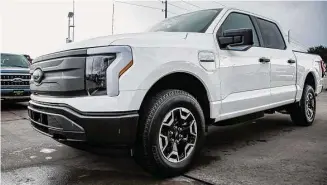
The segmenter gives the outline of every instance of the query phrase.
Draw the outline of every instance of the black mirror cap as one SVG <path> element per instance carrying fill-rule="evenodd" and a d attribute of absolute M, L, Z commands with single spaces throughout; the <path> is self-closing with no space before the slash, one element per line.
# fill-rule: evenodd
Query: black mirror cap
<path fill-rule="evenodd" d="M 253 34 L 252 29 L 249 29 L 244 28 L 240 29 L 234 29 L 226 30 L 223 32 L 223 36 L 218 37 L 218 42 L 219 40 L 220 47 L 225 48 L 228 46 L 252 46 L 253 44 Z"/>

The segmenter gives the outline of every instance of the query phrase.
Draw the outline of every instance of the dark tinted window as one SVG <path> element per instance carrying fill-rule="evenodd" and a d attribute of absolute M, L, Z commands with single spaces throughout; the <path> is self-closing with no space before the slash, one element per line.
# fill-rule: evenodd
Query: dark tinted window
<path fill-rule="evenodd" d="M 285 49 L 286 47 L 283 37 L 279 29 L 276 24 L 262 19 L 258 19 L 258 24 L 263 38 L 264 46 L 268 48 L 279 49 Z"/>
<path fill-rule="evenodd" d="M 159 23 L 149 30 L 151 32 L 156 32 L 160 31 L 167 32 L 195 32 L 204 33 L 208 27 L 209 27 L 212 22 L 221 11 L 221 9 L 212 9 L 208 10 L 204 10 L 190 13 L 170 18 L 163 21 Z"/>
<path fill-rule="evenodd" d="M 11 54 L 1 53 L 0 60 L 1 58 L 1 67 L 16 67 L 27 68 L 29 67 L 29 63 L 26 58 L 22 55 Z"/>
<path fill-rule="evenodd" d="M 259 46 L 259 43 L 257 34 L 255 30 L 252 22 L 249 16 L 244 14 L 236 13 L 231 13 L 226 19 L 222 25 L 221 26 L 218 32 L 219 32 L 219 35 L 222 36 L 224 31 L 226 30 L 233 29 L 239 29 L 243 28 L 252 29 L 253 35 L 254 46 Z"/>

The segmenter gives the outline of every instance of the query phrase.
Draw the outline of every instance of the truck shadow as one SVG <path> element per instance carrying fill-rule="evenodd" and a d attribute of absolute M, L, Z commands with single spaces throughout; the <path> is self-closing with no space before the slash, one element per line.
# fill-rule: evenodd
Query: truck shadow
<path fill-rule="evenodd" d="M 17 103 L 11 102 L 5 102 L 1 101 L 1 111 L 11 111 L 22 110 L 26 110 L 27 108 L 27 106 L 28 102 L 21 102 Z"/>
<path fill-rule="evenodd" d="M 210 127 L 207 137 L 206 143 L 200 155 L 196 160 L 192 168 L 211 165 L 210 164 L 214 161 L 220 160 L 224 156 L 232 155 L 232 153 L 243 147 L 249 147 L 258 143 L 267 142 L 274 139 L 274 137 L 283 135 L 288 133 L 299 127 L 293 125 L 288 115 L 272 115 L 259 120 L 236 125 L 217 127 Z M 142 170 L 129 155 L 129 151 L 118 150 L 116 151 L 100 149 L 88 150 L 91 151 L 93 157 L 89 157 L 89 164 L 101 163 L 111 167 L 125 173 L 143 176 L 149 179 L 149 175 Z"/>
<path fill-rule="evenodd" d="M 206 143 L 202 153 L 195 163 L 195 167 L 198 166 L 209 165 L 213 161 L 219 160 L 224 156 L 230 155 L 234 152 L 241 148 L 245 147 L 249 147 L 258 143 L 268 142 L 278 136 L 291 132 L 295 129 L 300 127 L 295 126 L 290 119 L 289 115 L 275 114 L 277 115 L 269 115 L 261 119 L 254 121 L 235 125 L 227 126 L 213 127 L 209 127 L 209 131 L 206 139 Z M 212 155 L 211 153 L 216 153 L 216 155 Z"/>

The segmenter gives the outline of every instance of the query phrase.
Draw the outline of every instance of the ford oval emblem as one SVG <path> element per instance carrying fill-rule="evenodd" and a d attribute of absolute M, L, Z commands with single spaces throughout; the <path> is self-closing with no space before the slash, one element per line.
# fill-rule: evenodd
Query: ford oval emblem
<path fill-rule="evenodd" d="M 18 82 L 16 83 L 21 82 L 23 81 L 22 78 L 15 78 L 11 80 L 13 81 L 11 82 Z"/>
<path fill-rule="evenodd" d="M 39 69 L 37 69 L 33 72 L 32 77 L 33 81 L 38 82 L 36 83 L 40 83 L 44 75 L 43 71 L 42 70 L 38 68 Z"/>

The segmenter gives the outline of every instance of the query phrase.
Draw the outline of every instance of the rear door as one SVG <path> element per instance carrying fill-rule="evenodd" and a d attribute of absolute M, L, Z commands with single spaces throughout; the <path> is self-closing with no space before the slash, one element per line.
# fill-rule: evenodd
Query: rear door
<path fill-rule="evenodd" d="M 271 98 L 272 104 L 279 104 L 288 103 L 294 100 L 296 92 L 296 59 L 291 48 L 288 48 L 281 31 L 276 23 L 260 18 L 256 18 L 256 19 L 263 42 L 263 46 L 268 58 L 270 59 L 271 67 L 271 80 L 270 84 L 271 92 L 272 97 Z"/>
<path fill-rule="evenodd" d="M 220 37 L 225 30 L 233 29 L 250 28 L 253 32 L 254 46 L 245 51 L 237 50 L 237 48 L 230 49 L 222 48 L 218 42 L 219 49 L 219 74 L 221 81 L 221 96 L 222 102 L 220 116 L 221 120 L 258 111 L 270 103 L 270 62 L 262 62 L 261 58 L 266 56 L 264 47 L 262 48 L 253 19 L 251 16 L 242 12 L 234 11 L 228 13 L 222 18 L 223 22 L 219 27 L 216 35 Z"/>

